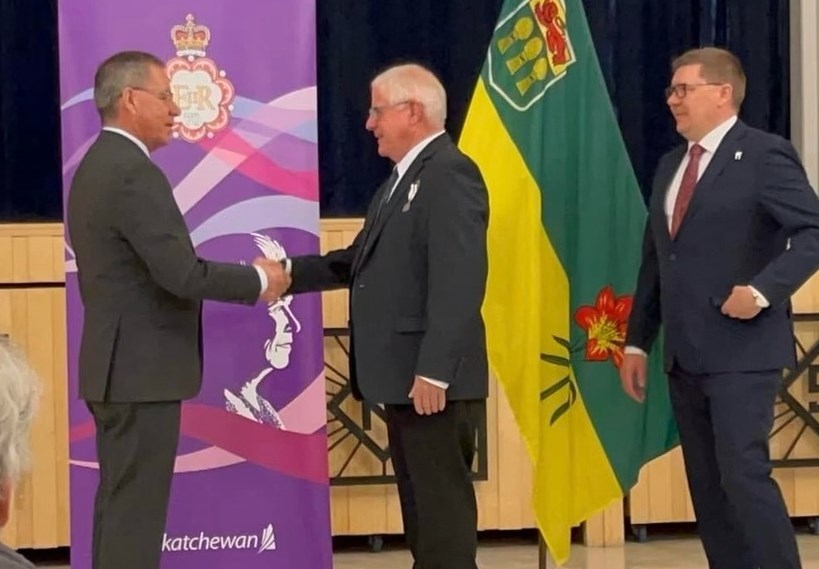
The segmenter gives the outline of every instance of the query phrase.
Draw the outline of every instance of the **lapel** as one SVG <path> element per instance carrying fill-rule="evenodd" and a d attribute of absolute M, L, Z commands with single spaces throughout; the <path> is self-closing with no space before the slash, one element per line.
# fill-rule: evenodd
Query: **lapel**
<path fill-rule="evenodd" d="M 708 199 L 708 194 L 716 190 L 715 183 L 728 163 L 734 160 L 735 153 L 741 149 L 740 144 L 746 133 L 747 128 L 739 119 L 734 126 L 729 130 L 717 148 L 715 153 L 696 185 L 687 211 L 680 224 L 679 232 L 683 231 L 686 224 L 695 214 L 703 202 Z"/>
<path fill-rule="evenodd" d="M 363 237 L 362 246 L 357 250 L 352 263 L 351 269 L 351 273 L 355 274 L 362 258 L 364 250 L 370 239 L 371 230 L 377 214 L 379 206 L 388 188 L 389 176 L 381 185 L 374 195 L 371 201 L 367 211 L 362 229 Z"/>
<path fill-rule="evenodd" d="M 384 199 L 385 195 L 389 190 L 389 176 L 381 185 L 375 194 L 371 202 L 366 215 L 363 228 L 366 236 L 371 230 L 373 225 L 376 221 L 376 217 L 379 213 L 379 206 Z M 384 204 L 383 208 L 385 209 L 388 204 Z M 380 214 L 383 217 L 384 210 Z"/>
<path fill-rule="evenodd" d="M 378 204 L 383 197 L 384 193 L 390 190 L 384 186 L 377 194 L 377 199 L 369 209 L 365 223 L 364 232 L 365 230 L 364 244 L 353 265 L 352 272 L 355 274 L 371 252 L 381 233 L 395 211 L 404 205 L 411 184 L 416 181 L 426 162 L 447 144 L 452 144 L 449 136 L 445 133 L 430 142 L 412 163 L 400 180 L 388 202 L 383 207 L 377 220 L 373 220 L 378 210 Z"/>
<path fill-rule="evenodd" d="M 653 195 L 657 195 L 657 199 L 653 199 L 651 205 L 651 215 L 654 223 L 659 225 L 660 231 L 656 231 L 654 235 L 659 235 L 663 237 L 666 242 L 670 242 L 670 236 L 667 215 L 665 209 L 665 205 L 673 178 L 687 150 L 687 145 L 684 144 L 672 150 L 661 164 L 657 177 L 658 186 L 654 188 Z"/>

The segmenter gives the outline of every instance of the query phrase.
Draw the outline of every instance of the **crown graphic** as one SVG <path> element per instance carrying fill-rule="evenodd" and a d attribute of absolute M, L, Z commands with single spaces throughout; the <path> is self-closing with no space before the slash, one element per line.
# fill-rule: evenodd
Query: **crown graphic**
<path fill-rule="evenodd" d="M 186 15 L 186 23 L 182 25 L 177 25 L 171 28 L 171 38 L 176 48 L 176 52 L 179 57 L 194 55 L 204 57 L 206 48 L 210 39 L 210 31 L 206 26 L 200 25 L 195 23 L 195 19 L 193 14 Z"/>

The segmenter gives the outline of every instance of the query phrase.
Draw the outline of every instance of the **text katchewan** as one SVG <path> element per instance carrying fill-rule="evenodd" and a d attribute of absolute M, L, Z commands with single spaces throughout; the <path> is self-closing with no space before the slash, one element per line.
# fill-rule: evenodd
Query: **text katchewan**
<path fill-rule="evenodd" d="M 246 550 L 251 549 L 262 551 L 276 549 L 275 541 L 269 540 L 265 547 L 260 547 L 260 535 L 207 536 L 204 532 L 200 532 L 199 536 L 190 536 L 172 537 L 164 534 L 162 550 L 171 552 L 190 551 Z"/>

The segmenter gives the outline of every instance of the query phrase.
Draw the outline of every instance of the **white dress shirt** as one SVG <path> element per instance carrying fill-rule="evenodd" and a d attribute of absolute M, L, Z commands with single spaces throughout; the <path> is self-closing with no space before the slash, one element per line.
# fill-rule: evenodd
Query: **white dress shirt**
<path fill-rule="evenodd" d="M 697 144 L 702 147 L 704 151 L 700 157 L 697 178 L 699 180 L 709 164 L 717 149 L 727 133 L 737 122 L 737 117 L 733 116 L 715 128 L 702 138 Z M 683 176 L 690 160 L 690 149 L 695 143 L 689 141 L 687 150 L 671 182 L 666 194 L 665 205 L 665 212 L 667 216 L 669 229 L 671 228 L 674 207 L 676 200 L 682 181 Z"/>
<path fill-rule="evenodd" d="M 128 139 L 138 146 L 145 155 L 150 158 L 150 153 L 146 145 L 140 140 L 129 132 L 119 128 L 109 126 L 105 126 L 102 130 L 118 134 Z M 265 292 L 268 286 L 268 280 L 265 271 L 259 267 L 254 265 L 254 267 L 259 275 L 261 287 L 260 295 Z"/>
<path fill-rule="evenodd" d="M 428 144 L 445 132 L 443 129 L 424 139 L 418 143 L 411 149 L 407 153 L 396 165 L 398 176 L 395 183 L 389 192 L 389 195 L 386 201 L 390 200 L 393 192 L 400 182 L 406 172 L 415 160 Z"/>
<path fill-rule="evenodd" d="M 130 133 L 122 129 L 114 127 L 109 126 L 105 126 L 102 130 L 110 132 L 116 133 L 130 140 L 140 148 L 146 156 L 150 157 L 149 151 L 146 145 L 140 140 L 136 137 Z"/>
<path fill-rule="evenodd" d="M 738 120 L 736 114 L 719 125 L 703 137 L 697 144 L 703 148 L 703 152 L 700 157 L 697 176 L 698 182 L 705 171 L 725 136 Z M 696 143 L 688 141 L 688 148 L 668 188 L 665 199 L 664 205 L 669 231 L 671 227 L 675 203 L 681 186 L 683 176 L 690 160 L 689 150 Z M 757 305 L 762 308 L 768 307 L 769 303 L 766 298 L 753 287 L 749 287 L 754 295 Z M 625 354 L 637 354 L 646 355 L 644 351 L 634 346 L 625 346 Z"/>

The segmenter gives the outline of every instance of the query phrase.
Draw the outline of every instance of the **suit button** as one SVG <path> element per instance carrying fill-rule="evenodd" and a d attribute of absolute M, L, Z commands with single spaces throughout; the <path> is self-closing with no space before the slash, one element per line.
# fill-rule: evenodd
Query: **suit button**
<path fill-rule="evenodd" d="M 364 287 L 364 285 L 365 284 L 362 283 L 358 284 L 358 288 L 361 289 L 365 288 Z"/>
<path fill-rule="evenodd" d="M 676 254 L 672 253 L 669 256 L 669 260 L 671 261 L 675 261 L 677 257 Z"/>

